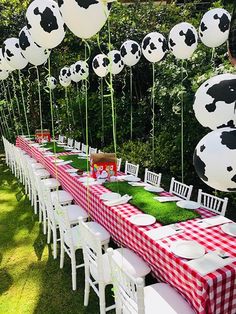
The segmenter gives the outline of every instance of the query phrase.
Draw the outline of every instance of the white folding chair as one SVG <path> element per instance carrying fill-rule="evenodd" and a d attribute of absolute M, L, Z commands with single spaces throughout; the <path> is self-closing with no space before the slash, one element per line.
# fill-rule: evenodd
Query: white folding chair
<path fill-rule="evenodd" d="M 80 151 L 81 149 L 81 142 L 75 141 L 74 145 L 74 149 Z"/>
<path fill-rule="evenodd" d="M 176 180 L 172 176 L 169 192 L 172 194 L 179 196 L 181 198 L 186 200 L 190 200 L 191 195 L 193 187 L 194 186 L 190 185 L 189 186 Z"/>
<path fill-rule="evenodd" d="M 199 189 L 198 192 L 197 202 L 203 206 L 201 207 L 203 207 L 215 213 L 225 216 L 225 214 L 228 202 L 228 198 L 226 197 L 223 199 L 213 195 L 202 192 L 202 189 Z"/>
<path fill-rule="evenodd" d="M 185 300 L 176 290 L 166 283 L 157 283 L 144 287 L 144 280 L 141 278 L 136 278 L 129 274 L 125 268 L 118 264 L 114 256 L 114 252 L 112 248 L 109 248 L 108 251 L 110 266 L 112 270 L 112 274 L 114 289 L 116 308 L 116 313 L 119 314 L 125 313 L 134 314 L 154 314 L 158 313 L 163 314 L 193 314 L 195 313 L 188 303 Z"/>
<path fill-rule="evenodd" d="M 122 158 L 117 158 L 117 171 L 120 171 L 121 167 Z"/>
<path fill-rule="evenodd" d="M 89 155 L 94 154 L 98 153 L 97 152 L 97 148 L 95 148 L 89 147 Z"/>
<path fill-rule="evenodd" d="M 65 140 L 65 136 L 59 135 L 58 139 L 58 143 L 59 143 L 63 144 Z"/>
<path fill-rule="evenodd" d="M 72 279 L 72 290 L 76 290 L 77 285 L 76 280 L 76 269 L 84 266 L 84 264 L 76 265 L 76 256 L 75 254 L 78 249 L 82 249 L 82 246 L 80 226 L 78 225 L 72 227 L 69 219 L 68 210 L 58 205 L 55 211 L 57 219 L 59 223 L 60 235 L 61 245 L 60 268 L 63 268 L 64 262 L 64 253 L 66 252 L 71 259 Z M 101 238 L 102 243 L 107 246 L 110 240 L 110 235 L 102 226 L 95 222 L 88 222 L 89 227 L 95 232 L 99 232 Z M 81 220 L 84 221 L 84 217 L 80 217 Z"/>
<path fill-rule="evenodd" d="M 149 171 L 146 167 L 145 171 L 145 175 L 144 180 L 145 183 L 151 184 L 155 186 L 160 187 L 161 179 L 162 175 L 160 172 L 159 174 Z"/>
<path fill-rule="evenodd" d="M 85 153 L 86 155 L 87 151 L 87 145 L 86 145 L 82 143 L 81 149 L 82 153 Z"/>
<path fill-rule="evenodd" d="M 105 286 L 112 283 L 111 271 L 110 267 L 107 253 L 102 254 L 102 247 L 101 236 L 99 232 L 95 232 L 90 228 L 89 224 L 82 221 L 80 221 L 80 228 L 83 251 L 85 266 L 85 284 L 84 305 L 87 306 L 89 301 L 89 291 L 91 286 L 99 298 L 100 310 L 100 314 L 104 314 L 105 312 L 110 310 L 114 308 L 114 305 L 106 308 L 105 295 Z M 114 254 L 118 264 L 137 277 L 145 277 L 150 271 L 150 269 L 142 259 L 135 254 L 130 250 L 125 248 L 115 249 Z"/>
<path fill-rule="evenodd" d="M 69 148 L 73 148 L 74 140 L 72 138 L 68 138 L 67 141 L 67 147 Z"/>
<path fill-rule="evenodd" d="M 138 177 L 139 168 L 139 164 L 136 165 L 128 162 L 129 161 L 126 161 L 125 166 L 125 174 L 129 174 L 134 176 L 137 177 Z"/>

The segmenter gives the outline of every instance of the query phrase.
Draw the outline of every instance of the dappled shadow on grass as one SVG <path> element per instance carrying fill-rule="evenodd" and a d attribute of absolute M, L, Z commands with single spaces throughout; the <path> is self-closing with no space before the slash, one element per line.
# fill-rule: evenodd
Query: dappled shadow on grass
<path fill-rule="evenodd" d="M 7 291 L 11 286 L 13 283 L 13 279 L 6 268 L 1 268 L 0 271 L 0 295 Z"/>
<path fill-rule="evenodd" d="M 46 237 L 43 233 L 42 228 L 40 228 L 39 231 L 37 238 L 35 240 L 33 245 L 35 253 L 39 261 L 42 259 L 42 256 L 45 249 L 47 245 Z M 52 246 L 48 246 L 49 248 L 49 256 L 52 256 L 51 247 Z"/>

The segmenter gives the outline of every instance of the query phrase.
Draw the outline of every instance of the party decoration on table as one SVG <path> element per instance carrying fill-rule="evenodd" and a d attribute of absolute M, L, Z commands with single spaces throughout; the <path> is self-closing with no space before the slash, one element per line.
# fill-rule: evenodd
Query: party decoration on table
<path fill-rule="evenodd" d="M 193 107 L 194 112 L 196 117 L 200 124 L 213 130 L 218 128 L 227 127 L 236 127 L 236 111 L 235 113 L 236 105 L 236 74 L 222 74 L 213 77 L 209 79 L 200 86 L 195 95 L 195 99 Z"/>
<path fill-rule="evenodd" d="M 198 38 L 197 32 L 193 25 L 190 24 L 185 22 L 183 22 L 174 26 L 171 30 L 169 34 L 169 48 L 177 59 L 189 59 L 197 48 L 197 44 Z"/>
<path fill-rule="evenodd" d="M 4 80 L 8 78 L 9 74 L 9 72 L 1 69 L 0 67 L 0 80 Z"/>
<path fill-rule="evenodd" d="M 148 61 L 153 63 L 161 61 L 166 54 L 168 50 L 168 44 L 166 38 L 161 34 L 157 32 L 152 32 L 145 36 L 142 43 L 142 52 L 144 56 Z"/>
<path fill-rule="evenodd" d="M 1 48 L 0 51 L 0 67 L 1 69 L 6 71 L 11 72 L 15 70 L 14 68 L 10 66 L 3 56 L 3 53 Z"/>
<path fill-rule="evenodd" d="M 52 77 L 48 77 L 47 80 L 47 87 L 52 90 L 54 90 L 55 89 L 57 84 L 57 80 L 53 77 L 51 76 Z"/>
<path fill-rule="evenodd" d="M 203 138 L 199 142 L 194 152 L 193 161 L 195 169 L 198 175 L 202 181 L 213 188 L 221 191 L 230 192 L 236 192 L 236 128 L 222 128 L 217 130 L 216 130 L 209 133 Z"/>
<path fill-rule="evenodd" d="M 219 46 L 223 44 L 228 38 L 229 33 L 231 16 L 230 15 L 225 9 L 219 8 L 215 8 L 205 13 L 200 23 L 199 31 L 199 35 L 202 42 L 202 43 L 208 47 L 214 48 Z"/>
<path fill-rule="evenodd" d="M 63 19 L 59 10 L 58 4 L 52 0 L 34 0 L 29 6 L 26 13 L 27 27 L 35 43 L 45 48 L 53 48 L 57 46 L 61 43 L 64 38 L 65 34 L 64 23 Z"/>
<path fill-rule="evenodd" d="M 100 77 L 104 77 L 108 74 L 109 70 L 109 58 L 104 54 L 99 54 L 95 56 L 92 62 L 92 66 L 95 73 Z"/>
<path fill-rule="evenodd" d="M 231 20 L 230 27 L 229 35 L 228 40 L 228 52 L 230 61 L 232 65 L 236 66 L 236 4 L 235 2 L 234 7 Z"/>
<path fill-rule="evenodd" d="M 127 40 L 127 41 L 123 43 L 120 49 L 121 56 L 124 63 L 126 65 L 130 67 L 131 67 L 138 63 L 141 57 L 141 49 L 140 45 L 136 42 L 132 40 Z"/>
<path fill-rule="evenodd" d="M 19 40 L 16 38 L 10 38 L 6 40 L 5 40 L 3 44 L 2 51 L 3 56 L 6 61 L 12 68 L 20 70 L 21 69 L 25 68 L 28 62 L 27 61 L 23 56 L 21 52 L 21 49 L 19 44 Z"/>
<path fill-rule="evenodd" d="M 77 83 L 78 82 L 82 80 L 84 80 L 88 78 L 89 72 L 89 67 L 86 61 L 78 61 L 70 67 L 71 77 L 72 80 Z"/>
<path fill-rule="evenodd" d="M 62 14 L 64 20 L 69 29 L 78 37 L 85 39 L 87 39 L 91 37 L 100 31 L 100 30 L 104 25 L 109 15 L 111 7 L 111 3 L 115 0 L 104 0 L 106 1 L 98 0 L 79 1 L 77 0 L 59 0 L 58 2 L 60 10 Z"/>
<path fill-rule="evenodd" d="M 113 50 L 109 52 L 107 56 L 108 56 L 110 62 L 110 66 L 109 70 L 113 75 L 117 75 L 118 74 L 122 71 L 124 67 L 124 63 L 121 57 L 120 51 L 116 50 Z"/>
<path fill-rule="evenodd" d="M 20 31 L 19 38 L 19 42 L 22 54 L 28 62 L 36 66 L 38 66 L 46 62 L 50 54 L 50 50 L 41 47 L 33 41 L 33 40 L 26 26 Z"/>

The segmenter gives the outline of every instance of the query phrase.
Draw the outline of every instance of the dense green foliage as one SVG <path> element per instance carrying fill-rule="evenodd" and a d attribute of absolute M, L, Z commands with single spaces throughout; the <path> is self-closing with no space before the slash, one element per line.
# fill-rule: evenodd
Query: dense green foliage
<path fill-rule="evenodd" d="M 113 192 L 120 193 L 122 196 L 126 194 L 130 195 L 133 198 L 128 202 L 135 206 L 139 209 L 144 213 L 149 214 L 155 217 L 157 221 L 163 225 L 167 225 L 184 221 L 200 217 L 200 215 L 195 211 L 190 210 L 181 208 L 177 206 L 175 202 L 171 202 L 161 203 L 154 199 L 155 196 L 159 196 L 155 193 L 147 192 L 143 187 L 135 187 L 131 186 L 128 182 L 113 182 L 111 183 L 105 183 L 104 186 Z"/>
<path fill-rule="evenodd" d="M 206 191 L 213 192 L 198 179 L 192 164 L 192 157 L 194 148 L 199 141 L 209 130 L 201 126 L 195 118 L 192 107 L 196 90 L 206 79 L 220 73 L 230 72 L 234 70 L 228 60 L 226 43 L 214 51 L 199 42 L 198 48 L 191 59 L 183 63 L 177 60 L 172 54 L 168 54 L 164 60 L 155 65 L 155 150 L 153 159 L 151 141 L 151 124 L 152 112 L 151 108 L 152 66 L 143 56 L 133 70 L 133 140 L 130 142 L 130 85 L 129 68 L 125 68 L 121 73 L 113 78 L 113 83 L 116 113 L 116 133 L 118 154 L 125 160 L 139 163 L 143 173 L 143 168 L 147 167 L 151 170 L 165 173 L 164 180 L 169 185 L 169 178 L 173 175 L 179 179 L 181 174 L 181 119 L 180 112 L 182 96 L 184 103 L 184 182 L 193 184 L 195 188 L 201 187 Z M 208 8 L 204 6 L 204 11 L 200 11 L 199 1 L 190 1 L 182 7 L 174 3 L 167 5 L 158 5 L 151 2 L 137 3 L 128 6 L 117 3 L 113 4 L 110 20 L 110 29 L 112 49 L 119 49 L 124 40 L 133 39 L 140 43 L 146 34 L 153 31 L 159 31 L 167 37 L 169 32 L 174 25 L 183 21 L 191 23 L 198 28 L 202 15 Z M 89 144 L 94 147 L 102 148 L 106 151 L 114 151 L 112 128 L 112 121 L 110 92 L 106 81 L 104 81 L 104 144 L 103 140 L 101 105 L 100 80 L 93 72 L 91 66 L 91 61 L 95 55 L 101 52 L 108 53 L 108 28 L 106 24 L 99 35 L 88 40 L 91 52 L 89 57 L 90 71 L 88 96 L 88 108 Z M 53 92 L 55 125 L 56 131 L 85 142 L 85 96 L 84 87 L 79 83 L 68 88 L 68 97 L 66 97 L 64 88 L 58 85 L 57 89 Z M 85 57 L 85 43 L 68 31 L 65 39 L 61 45 L 51 52 L 51 74 L 57 78 L 61 68 Z M 6 1 L 1 2 L 3 19 L 0 20 L 0 34 L 1 44 L 7 37 L 18 36 L 19 30 L 25 25 L 24 16 L 25 10 L 29 1 L 15 1 L 10 4 Z M 24 89 L 31 131 L 40 127 L 37 83 L 35 69 L 27 67 L 23 72 L 24 76 Z M 51 128 L 51 118 L 49 102 L 49 95 L 45 88 L 45 78 L 48 74 L 47 66 L 42 66 L 40 70 L 44 123 L 44 128 Z M 230 12 L 232 1 L 219 1 L 212 2 L 215 7 L 225 6 Z M 13 98 L 13 90 L 10 78 L 8 82 Z M 233 193 L 226 195 L 233 199 Z M 18 89 L 17 94 L 20 100 L 20 94 Z M 25 122 L 22 115 L 20 121 Z M 16 82 L 18 76 L 14 74 Z"/>

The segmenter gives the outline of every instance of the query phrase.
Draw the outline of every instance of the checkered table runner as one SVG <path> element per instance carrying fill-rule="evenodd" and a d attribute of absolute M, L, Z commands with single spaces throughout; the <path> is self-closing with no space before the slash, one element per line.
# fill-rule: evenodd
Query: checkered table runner
<path fill-rule="evenodd" d="M 187 265 L 185 261 L 172 253 L 167 248 L 162 246 L 166 240 L 156 242 L 144 232 L 162 226 L 158 223 L 147 227 L 139 227 L 132 224 L 129 219 L 132 215 L 140 213 L 138 209 L 129 204 L 121 205 L 114 207 L 107 207 L 100 199 L 100 195 L 108 190 L 101 185 L 94 185 L 87 188 L 79 181 L 79 177 L 73 177 L 64 170 L 71 167 L 70 165 L 60 166 L 56 166 L 53 162 L 54 157 L 44 157 L 42 153 L 35 147 L 29 147 L 27 142 L 23 138 L 18 138 L 17 145 L 29 153 L 36 159 L 45 166 L 52 176 L 57 177 L 64 189 L 72 194 L 76 203 L 85 208 L 89 213 L 92 219 L 104 226 L 110 233 L 113 239 L 122 246 L 128 247 L 134 251 L 144 259 L 150 266 L 155 276 L 160 279 L 176 288 L 187 300 L 194 308 L 197 314 L 236 314 L 236 262 L 215 271 L 205 276 L 202 276 Z M 233 257 L 236 257 L 236 242 L 234 238 L 223 233 L 219 226 L 204 229 L 196 224 L 197 219 L 186 221 L 178 224 L 184 228 L 184 233 L 177 234 L 168 238 L 171 240 L 194 240 L 203 245 L 207 251 L 213 251 L 217 249 L 221 249 L 229 254 Z M 210 217 L 214 214 L 204 209 L 197 210 L 203 218 Z"/>

